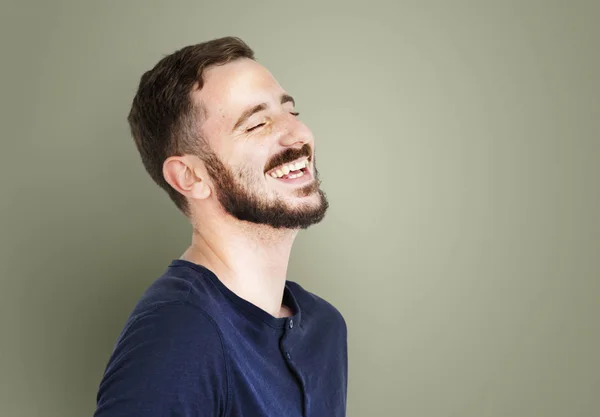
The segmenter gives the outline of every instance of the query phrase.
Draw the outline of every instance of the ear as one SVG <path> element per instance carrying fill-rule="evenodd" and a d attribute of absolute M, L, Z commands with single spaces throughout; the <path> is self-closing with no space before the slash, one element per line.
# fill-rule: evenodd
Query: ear
<path fill-rule="evenodd" d="M 167 159 L 163 165 L 163 176 L 168 184 L 180 193 L 190 199 L 205 199 L 210 196 L 211 190 L 207 181 L 208 177 L 205 167 L 199 158 L 189 155 L 182 156 L 174 156 Z"/>

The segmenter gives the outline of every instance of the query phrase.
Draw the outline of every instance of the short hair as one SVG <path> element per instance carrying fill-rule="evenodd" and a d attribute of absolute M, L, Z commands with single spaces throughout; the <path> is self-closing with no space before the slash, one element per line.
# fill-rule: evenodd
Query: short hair
<path fill-rule="evenodd" d="M 173 53 L 162 58 L 153 68 L 142 75 L 128 117 L 130 130 L 144 166 L 151 178 L 166 191 L 171 199 L 186 216 L 190 216 L 189 205 L 186 198 L 167 183 L 163 175 L 163 164 L 168 157 L 188 154 L 200 154 L 202 148 L 206 143 L 200 134 L 201 110 L 194 103 L 191 96 L 192 89 L 197 83 L 199 90 L 203 85 L 203 73 L 209 67 L 220 65 L 242 58 L 255 59 L 253 50 L 239 38 L 230 36 L 215 39 L 182 48 Z"/>

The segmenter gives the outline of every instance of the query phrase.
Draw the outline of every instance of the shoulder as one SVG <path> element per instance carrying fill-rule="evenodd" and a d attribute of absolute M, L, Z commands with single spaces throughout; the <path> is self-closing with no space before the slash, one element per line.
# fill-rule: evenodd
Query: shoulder
<path fill-rule="evenodd" d="M 98 410 L 96 416 L 131 415 L 172 415 L 173 410 L 180 410 L 181 416 L 194 415 L 191 410 L 197 407 L 209 407 L 215 415 L 221 415 L 225 407 L 228 393 L 227 364 L 220 331 L 211 317 L 199 308 L 183 301 L 174 301 L 154 305 L 150 308 L 138 310 L 136 314 L 131 316 L 118 339 L 107 366 L 98 394 Z M 152 407 L 152 413 L 144 414 L 144 407 Z"/>
<path fill-rule="evenodd" d="M 214 299 L 209 295 L 216 290 L 212 284 L 212 279 L 211 272 L 200 266 L 178 260 L 174 260 L 164 272 L 161 276 L 154 280 L 144 292 L 138 301 L 131 315 L 134 316 L 162 305 L 166 303 L 189 303 L 207 308 L 207 303 Z"/>
<path fill-rule="evenodd" d="M 221 341 L 221 334 L 217 325 L 211 316 L 202 309 L 186 301 L 169 301 L 154 305 L 150 308 L 139 309 L 128 320 L 116 344 L 114 354 L 118 354 L 121 346 L 130 344 L 143 345 L 153 344 L 155 348 L 183 351 L 193 349 L 199 344 L 212 344 L 219 345 Z M 183 359 L 174 357 L 170 360 L 181 360 Z"/>

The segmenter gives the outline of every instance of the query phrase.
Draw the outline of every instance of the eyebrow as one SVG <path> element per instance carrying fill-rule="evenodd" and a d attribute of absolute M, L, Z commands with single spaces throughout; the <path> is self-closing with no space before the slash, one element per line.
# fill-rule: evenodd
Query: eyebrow
<path fill-rule="evenodd" d="M 244 111 L 238 119 L 233 128 L 233 131 L 237 129 L 247 120 L 253 115 L 258 112 L 266 110 L 268 107 L 267 103 L 261 103 L 250 108 Z M 287 94 L 283 94 L 280 99 L 280 103 L 283 104 L 290 102 L 295 106 L 295 101 L 293 97 Z"/>

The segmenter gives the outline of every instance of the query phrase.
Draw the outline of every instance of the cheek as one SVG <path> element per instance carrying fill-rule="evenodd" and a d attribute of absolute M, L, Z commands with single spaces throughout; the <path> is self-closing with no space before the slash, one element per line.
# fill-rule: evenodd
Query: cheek
<path fill-rule="evenodd" d="M 242 182 L 246 186 L 258 186 L 262 187 L 265 180 L 263 172 L 264 164 L 254 161 L 255 162 L 249 161 L 237 166 L 234 170 L 236 180 Z"/>
<path fill-rule="evenodd" d="M 243 166 L 246 171 L 251 172 L 256 176 L 259 175 L 263 176 L 265 167 L 268 160 L 268 149 L 266 141 L 257 141 L 254 143 L 248 143 L 244 149 L 238 153 L 237 159 L 240 166 Z"/>

